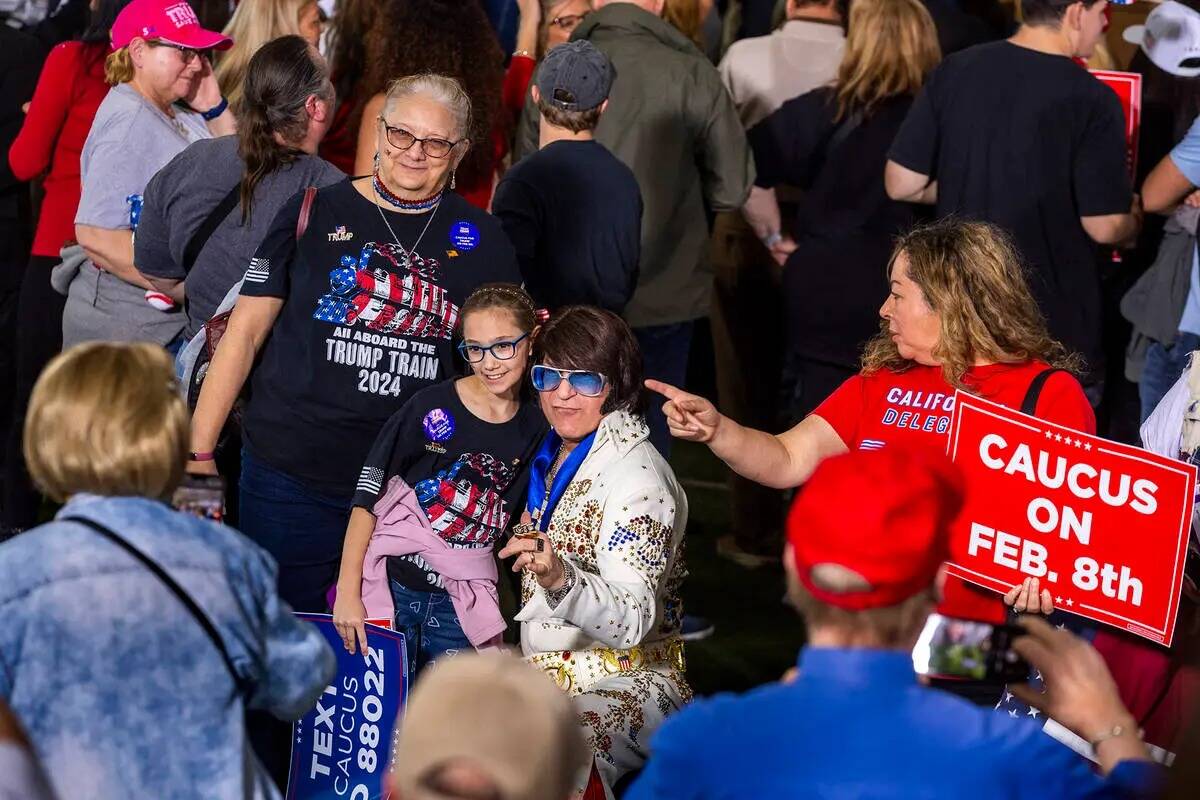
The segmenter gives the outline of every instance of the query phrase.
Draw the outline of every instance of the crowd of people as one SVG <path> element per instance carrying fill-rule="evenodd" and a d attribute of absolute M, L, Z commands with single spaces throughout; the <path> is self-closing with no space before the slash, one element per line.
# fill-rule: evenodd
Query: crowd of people
<path fill-rule="evenodd" d="M 387 783 L 396 798 L 1191 797 L 1200 786 L 1200 542 L 1194 534 L 1175 644 L 1168 649 L 1069 613 L 1031 576 L 1001 595 L 945 574 L 951 531 L 970 487 L 944 455 L 956 391 L 969 393 L 1077 431 L 1131 441 L 1170 458 L 1197 461 L 1200 333 L 1200 65 L 1200 4 L 1169 0 L 1124 32 L 1145 85 L 1143 136 L 1132 152 L 1119 98 L 1086 69 L 1110 66 L 1107 0 L 972 0 L 215 0 L 0 0 L 0 144 L 0 467 L 0 798 L 283 797 L 294 721 L 311 711 L 337 670 L 326 636 L 293 613 L 328 614 L 346 652 L 366 654 L 372 619 L 403 633 L 413 692 L 399 721 Z M 683 607 L 690 499 L 669 460 L 675 438 L 706 447 L 729 468 L 730 527 L 715 544 L 745 582 L 759 569 L 780 569 L 807 636 L 794 671 L 748 695 L 694 699 L 684 646 L 713 627 Z M 1020 628 L 1013 647 L 1037 672 L 1036 684 L 917 681 L 911 651 L 931 614 Z M 716 400 L 688 378 L 711 330 Z M 1047 718 L 1079 742 L 1077 753 L 1041 729 Z"/>

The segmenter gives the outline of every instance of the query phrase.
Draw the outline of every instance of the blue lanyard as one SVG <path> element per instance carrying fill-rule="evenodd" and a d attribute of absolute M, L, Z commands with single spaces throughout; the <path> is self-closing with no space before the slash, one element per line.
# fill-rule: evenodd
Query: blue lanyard
<path fill-rule="evenodd" d="M 547 474 L 556 456 L 562 440 L 554 431 L 550 431 L 543 440 L 542 444 L 530 465 L 530 476 L 526 508 L 532 514 L 540 512 L 540 517 L 535 521 L 539 531 L 546 531 L 556 505 L 572 480 L 580 465 L 589 452 L 595 436 L 594 432 L 581 441 L 569 454 L 554 476 L 552 484 L 548 489 L 546 485 Z"/>

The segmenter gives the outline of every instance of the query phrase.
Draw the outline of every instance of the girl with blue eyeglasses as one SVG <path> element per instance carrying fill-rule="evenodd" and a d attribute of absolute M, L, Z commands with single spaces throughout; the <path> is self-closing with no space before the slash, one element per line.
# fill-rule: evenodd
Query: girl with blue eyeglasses
<path fill-rule="evenodd" d="M 457 348 L 472 370 L 469 376 L 447 380 L 415 393 L 389 420 L 373 445 L 359 477 L 345 540 L 333 612 L 335 624 L 349 653 L 365 645 L 364 620 L 387 617 L 406 636 L 412 677 L 435 658 L 497 642 L 505 626 L 498 605 L 493 547 L 519 515 L 526 496 L 529 463 L 548 427 L 538 403 L 524 390 L 537 318 L 533 301 L 525 291 L 511 283 L 481 285 L 464 303 L 460 315 L 462 340 Z"/>

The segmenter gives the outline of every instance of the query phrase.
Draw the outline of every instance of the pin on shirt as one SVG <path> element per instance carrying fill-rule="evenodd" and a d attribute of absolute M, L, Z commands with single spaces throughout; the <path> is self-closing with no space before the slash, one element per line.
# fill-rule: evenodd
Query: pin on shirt
<path fill-rule="evenodd" d="M 478 229 L 471 221 L 459 220 L 452 225 L 450 231 L 450 241 L 455 248 L 464 252 L 472 250 L 479 245 L 480 237 Z"/>
<path fill-rule="evenodd" d="M 427 413 L 423 419 L 422 424 L 425 434 L 429 440 L 425 447 L 428 451 L 440 454 L 446 453 L 446 448 L 441 444 L 447 441 L 455 434 L 455 422 L 453 416 L 446 408 L 435 408 Z"/>

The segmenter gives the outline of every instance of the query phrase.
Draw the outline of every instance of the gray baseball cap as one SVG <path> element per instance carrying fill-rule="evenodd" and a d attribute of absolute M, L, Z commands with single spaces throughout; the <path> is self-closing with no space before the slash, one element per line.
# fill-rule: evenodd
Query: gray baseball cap
<path fill-rule="evenodd" d="M 551 49 L 544 58 L 538 70 L 535 83 L 543 99 L 552 105 L 565 111 L 587 111 L 600 105 L 607 98 L 615 76 L 615 70 L 608 57 L 587 40 L 573 40 Z"/>

